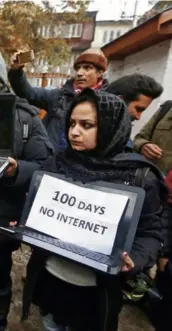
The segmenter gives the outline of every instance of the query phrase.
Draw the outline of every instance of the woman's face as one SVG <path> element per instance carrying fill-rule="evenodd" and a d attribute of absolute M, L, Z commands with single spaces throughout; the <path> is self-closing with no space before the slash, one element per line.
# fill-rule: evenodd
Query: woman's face
<path fill-rule="evenodd" d="M 95 148 L 97 144 L 97 114 L 96 109 L 94 105 L 88 102 L 84 102 L 79 104 L 73 109 L 70 120 L 70 125 L 68 133 L 68 138 L 73 149 L 78 151 L 91 150 Z"/>

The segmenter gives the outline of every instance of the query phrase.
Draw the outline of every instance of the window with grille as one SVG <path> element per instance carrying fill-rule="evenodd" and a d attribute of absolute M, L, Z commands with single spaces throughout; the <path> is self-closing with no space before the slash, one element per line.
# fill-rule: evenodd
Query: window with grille
<path fill-rule="evenodd" d="M 103 43 L 106 43 L 107 41 L 107 31 L 104 31 L 103 38 Z"/>
<path fill-rule="evenodd" d="M 110 34 L 109 41 L 112 42 L 110 41 L 114 40 L 114 31 L 112 30 L 111 29 Z"/>
<path fill-rule="evenodd" d="M 71 37 L 75 38 L 73 37 L 77 38 L 81 37 L 82 33 L 82 28 L 83 28 L 82 24 L 72 24 L 71 31 Z"/>
<path fill-rule="evenodd" d="M 118 30 L 116 35 L 118 39 L 119 36 L 120 38 L 121 33 L 121 32 L 122 31 Z"/>

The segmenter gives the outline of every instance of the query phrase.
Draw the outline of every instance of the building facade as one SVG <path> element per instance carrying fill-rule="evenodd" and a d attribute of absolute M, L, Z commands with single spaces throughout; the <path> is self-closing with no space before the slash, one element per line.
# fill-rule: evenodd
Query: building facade
<path fill-rule="evenodd" d="M 51 68 L 51 72 L 59 74 L 60 75 L 50 75 L 50 78 L 47 78 L 47 88 L 60 87 L 65 83 L 67 77 L 73 76 L 73 64 L 77 56 L 85 50 L 91 47 L 92 41 L 93 43 L 95 32 L 96 18 L 97 12 L 93 11 L 91 12 L 87 12 L 86 19 L 82 22 L 73 23 L 64 25 L 61 27 L 61 31 L 60 36 L 66 40 L 71 49 L 71 55 L 67 62 L 60 66 L 53 68 Z M 49 71 L 48 64 L 46 60 L 42 59 L 37 59 L 35 65 L 37 73 L 40 73 L 40 78 L 39 75 L 34 76 L 34 69 L 32 69 L 33 77 L 29 74 L 29 79 L 32 85 L 40 87 L 42 85 L 42 81 L 41 74 Z M 44 38 L 49 38 L 50 32 L 48 27 L 42 26 L 40 33 L 41 33 Z M 57 28 L 57 37 L 59 33 L 59 25 Z"/>
<path fill-rule="evenodd" d="M 92 43 L 92 47 L 95 48 L 99 48 L 112 41 L 118 38 L 122 35 L 128 31 L 132 28 L 132 22 L 131 20 L 121 19 L 117 21 L 110 20 L 100 21 L 98 21 L 96 22 L 95 33 L 94 41 Z"/>
<path fill-rule="evenodd" d="M 156 79 L 164 88 L 163 94 L 157 99 L 153 101 L 151 105 L 144 113 L 141 120 L 135 122 L 133 128 L 132 136 L 138 133 L 141 128 L 149 119 L 163 102 L 172 98 L 171 90 L 172 92 L 172 27 L 171 23 L 172 19 L 172 9 L 169 9 L 160 14 L 157 15 L 148 21 L 140 25 L 127 33 L 120 38 L 104 46 L 102 49 L 109 60 L 109 65 L 107 75 L 110 82 L 111 82 L 127 74 L 139 73 L 148 75 Z"/>

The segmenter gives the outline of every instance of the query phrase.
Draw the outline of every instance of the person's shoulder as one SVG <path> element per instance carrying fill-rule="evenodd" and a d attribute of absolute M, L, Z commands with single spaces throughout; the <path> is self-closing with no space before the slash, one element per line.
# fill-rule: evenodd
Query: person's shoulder
<path fill-rule="evenodd" d="M 56 88 L 50 89 L 46 89 L 46 92 L 47 90 L 50 95 L 63 94 L 63 88 L 57 87 Z"/>
<path fill-rule="evenodd" d="M 166 196 L 167 190 L 165 183 L 163 174 L 156 165 L 149 161 L 143 156 L 137 153 L 124 153 L 119 155 L 114 159 L 117 161 L 123 162 L 127 165 L 128 169 L 135 169 L 135 186 L 141 187 L 144 189 L 148 190 L 152 188 L 153 187 L 159 187 L 164 195 Z"/>
<path fill-rule="evenodd" d="M 165 182 L 165 179 L 162 173 L 160 172 L 158 173 L 153 167 L 149 167 L 144 181 L 144 185 L 143 187 L 146 192 L 150 192 L 152 190 L 158 192 L 159 192 L 160 200 L 163 202 L 167 201 L 168 195 L 168 191 L 167 186 Z"/>
<path fill-rule="evenodd" d="M 159 122 L 167 122 L 170 118 L 171 120 L 172 114 L 172 100 L 166 100 L 166 101 L 162 103 L 157 111 L 154 115 L 157 119 L 157 126 Z"/>
<path fill-rule="evenodd" d="M 150 184 L 151 186 L 151 183 L 160 182 L 158 181 L 163 181 L 163 177 L 159 176 L 151 167 L 148 167 L 147 173 L 145 179 L 146 184 Z"/>
<path fill-rule="evenodd" d="M 161 102 L 160 108 L 164 107 L 164 106 L 168 107 L 169 110 L 172 110 L 172 100 L 168 100 L 164 101 L 162 104 Z"/>
<path fill-rule="evenodd" d="M 47 92 L 48 94 L 48 98 L 50 101 L 51 102 L 57 101 L 57 100 L 65 95 L 65 93 L 63 89 L 64 88 L 54 88 L 50 90 L 47 90 L 46 94 Z"/>
<path fill-rule="evenodd" d="M 31 116 L 32 117 L 38 116 L 40 112 L 40 111 L 37 107 L 30 105 L 26 99 L 24 99 L 17 97 L 16 102 L 16 106 L 17 110 L 20 114 L 22 113 L 26 114 L 25 113 Z"/>

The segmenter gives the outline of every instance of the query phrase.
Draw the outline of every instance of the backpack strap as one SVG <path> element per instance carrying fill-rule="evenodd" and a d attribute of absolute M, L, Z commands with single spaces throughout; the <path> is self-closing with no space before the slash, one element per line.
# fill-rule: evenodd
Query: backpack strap
<path fill-rule="evenodd" d="M 20 124 L 21 128 L 22 137 L 22 141 L 23 143 L 27 143 L 27 142 L 30 137 L 32 132 L 33 118 L 33 117 L 38 115 L 39 113 L 40 112 L 36 108 L 29 105 L 27 101 L 23 99 L 17 99 L 16 106 L 17 111 Z"/>
<path fill-rule="evenodd" d="M 17 114 L 18 112 L 18 117 L 21 129 L 21 133 L 22 143 L 27 143 L 32 133 L 32 115 L 23 110 L 21 107 L 19 109 L 16 105 Z"/>
<path fill-rule="evenodd" d="M 150 167 L 145 167 L 143 168 L 139 168 L 136 170 L 135 177 L 135 184 L 137 187 L 144 188 L 145 180 L 147 175 L 150 170 Z"/>

